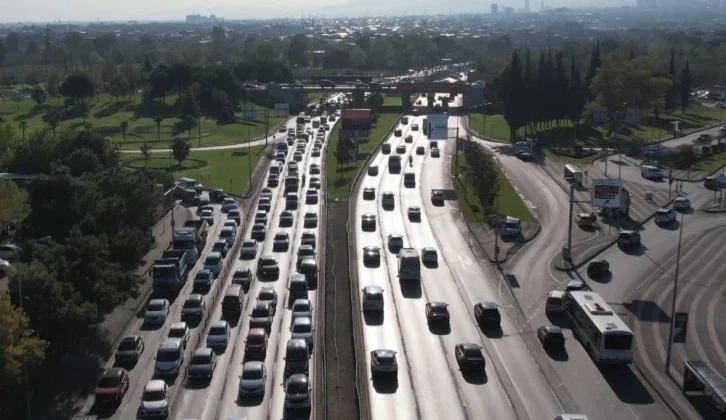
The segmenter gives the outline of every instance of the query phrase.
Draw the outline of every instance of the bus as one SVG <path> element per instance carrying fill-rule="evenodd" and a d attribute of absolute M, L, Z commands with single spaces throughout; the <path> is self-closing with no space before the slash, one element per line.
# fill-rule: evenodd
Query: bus
<path fill-rule="evenodd" d="M 565 312 L 572 323 L 572 329 L 574 334 L 583 345 L 588 353 L 596 363 L 609 364 L 627 364 L 632 361 L 633 333 L 622 320 L 598 294 L 592 291 L 571 291 L 566 293 L 563 302 Z"/>
<path fill-rule="evenodd" d="M 399 280 L 420 280 L 420 258 L 418 250 L 414 248 L 403 248 L 399 250 L 398 259 L 398 266 Z"/>
<path fill-rule="evenodd" d="M 567 181 L 581 185 L 584 185 L 584 173 L 580 168 L 575 165 L 571 164 L 566 164 L 564 168 L 564 177 Z"/>
<path fill-rule="evenodd" d="M 299 113 L 296 119 L 296 123 L 297 125 L 301 125 L 305 124 L 305 121 L 306 117 L 305 113 Z"/>

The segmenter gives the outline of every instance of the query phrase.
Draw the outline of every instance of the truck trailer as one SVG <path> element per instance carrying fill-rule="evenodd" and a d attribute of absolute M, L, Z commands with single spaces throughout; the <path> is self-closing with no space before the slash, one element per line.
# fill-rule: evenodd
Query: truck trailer
<path fill-rule="evenodd" d="M 162 253 L 154 262 L 152 269 L 152 284 L 154 295 L 174 295 L 178 293 L 186 279 L 188 265 L 187 262 L 187 250 L 170 250 Z"/>

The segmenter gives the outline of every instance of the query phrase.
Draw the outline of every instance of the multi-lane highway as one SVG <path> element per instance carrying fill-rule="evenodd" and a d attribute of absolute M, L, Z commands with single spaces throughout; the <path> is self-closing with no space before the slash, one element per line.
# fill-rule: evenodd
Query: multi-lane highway
<path fill-rule="evenodd" d="M 379 167 L 377 175 L 365 175 L 356 204 L 356 246 L 360 249 L 372 245 L 381 248 L 381 264 L 372 267 L 363 263 L 362 254 L 357 261 L 359 287 L 378 285 L 384 289 L 384 313 L 382 317 L 362 316 L 366 354 L 381 348 L 396 350 L 399 364 L 397 385 L 370 379 L 368 389 L 372 415 L 376 418 L 475 418 L 484 411 L 500 418 L 542 418 L 543 413 L 552 417 L 563 410 L 521 339 L 518 330 L 508 316 L 509 304 L 486 278 L 497 275 L 482 269 L 466 244 L 451 229 L 455 226 L 448 206 L 434 206 L 431 201 L 431 189 L 445 188 L 444 171 L 451 157 L 431 157 L 431 142 L 421 130 L 413 131 L 413 124 L 421 126 L 423 117 L 408 116 L 408 124 L 399 123 L 400 135 L 393 134 L 386 142 L 391 148 L 390 154 L 379 152 L 369 165 Z M 404 246 L 416 248 L 433 247 L 438 252 L 438 264 L 421 267 L 420 282 L 409 283 L 399 280 L 397 255 L 387 246 L 390 234 L 402 234 Z M 502 331 L 489 338 L 477 327 L 473 314 L 473 305 L 480 301 L 499 301 L 502 314 Z M 473 343 L 483 348 L 487 365 L 485 375 L 463 373 L 457 365 L 454 349 L 457 343 Z M 428 328 L 424 310 L 426 301 L 442 301 L 448 304 L 451 328 Z M 376 230 L 362 230 L 361 218 L 365 213 L 376 216 Z M 387 162 L 390 155 L 400 155 L 403 167 L 400 172 L 389 171 Z M 393 193 L 394 208 L 382 208 L 382 194 Z M 421 220 L 409 218 L 408 207 L 421 208 Z M 415 185 L 405 185 L 404 173 L 413 173 Z M 375 188 L 375 198 L 364 197 L 365 188 Z M 438 141 L 441 148 L 446 147 L 445 141 Z M 366 362 L 369 367 L 372 360 L 367 356 Z"/>
<path fill-rule="evenodd" d="M 306 200 L 306 193 L 313 177 L 317 177 L 321 188 L 324 184 L 325 150 L 330 132 L 320 128 L 314 130 L 310 123 L 304 125 L 303 131 L 313 130 L 308 142 L 298 138 L 288 152 L 278 186 L 269 185 L 271 192 L 271 207 L 267 215 L 266 238 L 259 242 L 259 248 L 253 259 L 241 259 L 238 249 L 242 241 L 250 238 L 253 225 L 252 220 L 257 209 L 257 203 L 247 209 L 250 220 L 237 231 L 235 252 L 230 252 L 225 260 L 226 274 L 217 279 L 205 297 L 207 307 L 204 319 L 198 326 L 192 328 L 181 371 L 176 377 L 167 381 L 170 387 L 170 403 L 169 418 L 208 419 L 242 416 L 251 419 L 283 418 L 285 393 L 284 386 L 285 347 L 290 338 L 291 312 L 287 304 L 289 276 L 296 271 L 297 255 L 303 232 L 313 233 L 317 239 L 316 250 L 321 249 L 320 228 L 324 222 L 323 208 L 324 194 L 320 189 L 317 200 Z M 146 343 L 140 361 L 129 368 L 130 388 L 111 418 L 127 419 L 137 417 L 145 384 L 153 378 L 156 350 L 159 344 L 167 335 L 171 324 L 180 321 L 181 307 L 185 298 L 191 293 L 193 279 L 218 236 L 225 217 L 219 205 L 215 205 L 215 222 L 210 228 L 207 245 L 196 265 L 189 270 L 187 283 L 174 301 L 164 324 L 160 328 L 148 329 L 139 318 L 124 335 L 141 335 Z M 217 352 L 217 365 L 213 376 L 208 383 L 192 382 L 186 376 L 191 357 L 196 349 L 205 347 L 207 334 L 213 321 L 224 319 L 221 302 L 225 288 L 231 284 L 234 271 L 248 269 L 253 272 L 253 280 L 245 299 L 244 309 L 239 319 L 230 320 L 231 332 L 227 348 Z M 264 396 L 260 398 L 240 399 L 238 393 L 242 364 L 245 360 L 245 342 L 249 329 L 250 315 L 258 294 L 262 287 L 272 287 L 278 297 L 264 360 L 267 373 Z M 280 226 L 280 215 L 286 208 L 284 177 L 287 169 L 294 160 L 297 164 L 301 181 L 297 190 L 300 201 L 293 213 L 293 226 L 285 227 Z M 273 256 L 279 267 L 279 276 L 274 279 L 260 277 L 256 274 L 260 256 Z M 284 250 L 273 250 L 273 239 L 279 231 L 289 234 L 289 247 Z M 321 141 L 323 148 L 312 156 L 318 130 L 325 133 Z M 312 288 L 308 294 L 314 312 L 317 304 L 317 288 Z M 310 376 L 315 372 L 315 357 L 311 356 Z M 292 119 L 285 124 L 294 131 L 296 127 L 296 120 Z M 85 409 L 90 410 L 95 399 L 89 396 Z M 107 367 L 114 366 L 115 360 L 108 361 Z M 314 343 L 313 350 L 317 351 L 320 343 Z M 318 390 L 312 388 L 313 401 Z M 313 327 L 316 318 L 313 311 Z"/>

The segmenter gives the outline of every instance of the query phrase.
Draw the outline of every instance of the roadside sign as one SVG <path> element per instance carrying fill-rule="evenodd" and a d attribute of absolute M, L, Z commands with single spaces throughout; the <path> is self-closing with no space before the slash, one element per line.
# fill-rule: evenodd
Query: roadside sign
<path fill-rule="evenodd" d="M 621 208 L 621 194 L 622 188 L 620 180 L 600 179 L 592 180 L 591 201 L 592 207 L 609 208 Z"/>
<path fill-rule="evenodd" d="M 674 324 L 673 343 L 686 343 L 687 334 L 688 312 L 676 312 L 674 319 Z"/>
<path fill-rule="evenodd" d="M 275 104 L 275 108 L 276 116 L 279 117 L 287 117 L 289 114 L 289 104 L 285 103 L 277 103 Z"/>

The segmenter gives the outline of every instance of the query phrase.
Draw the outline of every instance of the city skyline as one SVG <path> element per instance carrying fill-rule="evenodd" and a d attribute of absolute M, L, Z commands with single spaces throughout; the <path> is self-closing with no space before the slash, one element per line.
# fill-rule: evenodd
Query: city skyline
<path fill-rule="evenodd" d="M 249 0 L 234 1 L 230 0 L 221 0 L 205 3 L 201 3 L 196 0 L 161 0 L 151 3 L 140 0 L 127 0 L 124 4 L 124 8 L 120 10 L 116 4 L 99 2 L 88 0 L 73 0 L 48 2 L 44 0 L 28 0 L 21 2 L 6 4 L 0 22 L 6 23 L 17 22 L 40 22 L 67 21 L 77 22 L 98 21 L 157 20 L 183 20 L 188 14 L 217 15 L 231 20 L 244 19 L 291 18 L 310 15 L 335 17 L 346 16 L 371 16 L 461 13 L 489 13 L 491 1 L 474 4 L 463 0 L 454 0 L 444 3 L 431 0 L 416 1 L 405 0 L 394 5 L 384 0 L 372 0 L 364 2 L 358 2 L 350 0 L 311 0 L 305 3 L 305 7 L 290 4 L 288 0 L 268 0 L 263 5 Z M 551 0 L 546 2 L 547 7 L 601 7 L 634 6 L 636 0 Z M 525 8 L 525 0 L 501 0 L 496 2 L 500 8 L 511 7 L 518 11 Z M 540 7 L 539 2 L 530 2 L 530 10 L 536 12 Z"/>

